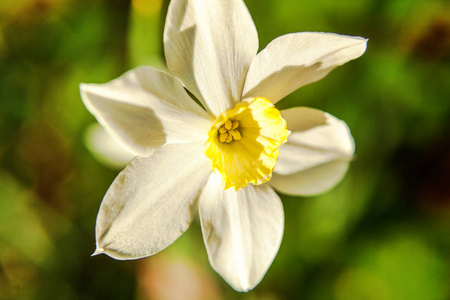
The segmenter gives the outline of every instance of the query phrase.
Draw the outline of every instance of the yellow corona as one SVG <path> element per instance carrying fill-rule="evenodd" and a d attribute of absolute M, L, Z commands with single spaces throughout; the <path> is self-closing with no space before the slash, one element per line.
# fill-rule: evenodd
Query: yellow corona
<path fill-rule="evenodd" d="M 249 183 L 257 185 L 270 180 L 272 172 L 278 159 L 279 147 L 286 142 L 290 133 L 287 129 L 286 124 L 280 113 L 269 100 L 262 98 L 244 99 L 233 108 L 221 114 L 210 129 L 205 147 L 205 153 L 210 158 L 213 171 L 220 174 L 222 178 L 223 188 L 227 189 L 232 187 L 236 190 L 243 188 Z"/>

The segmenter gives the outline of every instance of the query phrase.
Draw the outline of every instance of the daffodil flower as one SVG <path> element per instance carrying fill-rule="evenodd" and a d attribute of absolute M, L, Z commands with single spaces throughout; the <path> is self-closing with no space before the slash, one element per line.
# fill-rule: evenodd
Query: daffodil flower
<path fill-rule="evenodd" d="M 345 173 L 354 152 L 354 143 L 347 125 L 333 116 L 316 109 L 301 107 L 280 111 L 274 107 L 275 103 L 298 88 L 322 78 L 336 67 L 359 57 L 365 52 L 367 39 L 328 33 L 301 32 L 284 35 L 275 39 L 258 54 L 258 35 L 254 24 L 243 0 L 172 0 L 169 6 L 164 31 L 164 48 L 169 74 L 150 67 L 139 67 L 106 84 L 81 84 L 81 94 L 85 105 L 105 129 L 136 157 L 117 177 L 105 195 L 97 217 L 96 232 L 97 254 L 104 253 L 114 258 L 124 260 L 150 256 L 166 248 L 188 229 L 198 208 L 205 245 L 211 266 L 237 291 L 249 291 L 260 282 L 274 259 L 281 243 L 284 226 L 284 215 L 280 198 L 274 190 L 293 195 L 311 195 L 320 193 L 334 186 Z M 203 105 L 193 101 L 187 90 Z"/>

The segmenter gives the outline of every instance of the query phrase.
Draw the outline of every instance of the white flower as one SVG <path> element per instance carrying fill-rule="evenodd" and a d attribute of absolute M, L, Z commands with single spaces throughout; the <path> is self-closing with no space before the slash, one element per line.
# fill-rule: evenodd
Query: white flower
<path fill-rule="evenodd" d="M 169 7 L 164 32 L 164 46 L 169 74 L 147 67 L 139 67 L 106 84 L 81 84 L 81 94 L 85 105 L 107 131 L 137 157 L 119 174 L 104 197 L 97 219 L 96 229 L 97 249 L 95 254 L 104 253 L 116 259 L 134 259 L 153 255 L 170 245 L 188 228 L 198 206 L 204 240 L 211 266 L 237 291 L 246 291 L 253 288 L 260 282 L 276 255 L 283 235 L 284 217 L 281 201 L 273 189 L 291 195 L 309 195 L 321 193 L 336 184 L 344 174 L 354 152 L 354 143 L 347 125 L 329 114 L 310 108 L 299 107 L 280 112 L 272 105 L 301 86 L 321 79 L 334 68 L 360 56 L 365 52 L 367 39 L 327 33 L 308 32 L 288 34 L 277 38 L 257 55 L 258 39 L 256 29 L 243 0 L 172 0 Z M 200 101 L 204 109 L 192 100 L 186 89 Z"/>

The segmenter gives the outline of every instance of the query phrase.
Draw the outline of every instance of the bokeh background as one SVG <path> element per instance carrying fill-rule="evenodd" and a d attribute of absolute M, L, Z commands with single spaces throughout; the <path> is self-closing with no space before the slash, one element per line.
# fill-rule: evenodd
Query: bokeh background
<path fill-rule="evenodd" d="M 153 257 L 136 261 L 116 261 L 106 256 L 90 257 L 95 248 L 94 236 L 95 218 L 104 193 L 120 170 L 93 146 L 89 129 L 96 122 L 82 104 L 77 86 L 81 82 L 107 82 L 133 67 L 145 64 L 164 68 L 161 37 L 168 0 L 0 0 L 0 299 L 158 299 L 223 299 L 450 300 L 450 3 L 446 0 L 245 0 L 259 31 L 260 49 L 277 36 L 296 31 L 321 31 L 363 36 L 370 39 L 367 52 L 363 57 L 335 70 L 323 80 L 300 89 L 278 104 L 279 109 L 299 104 L 322 109 L 348 122 L 356 142 L 356 156 L 345 179 L 335 188 L 323 196 L 306 198 L 282 196 L 286 217 L 284 238 L 278 255 L 262 282 L 249 293 L 236 293 L 209 267 L 198 221 L 173 245 Z"/>

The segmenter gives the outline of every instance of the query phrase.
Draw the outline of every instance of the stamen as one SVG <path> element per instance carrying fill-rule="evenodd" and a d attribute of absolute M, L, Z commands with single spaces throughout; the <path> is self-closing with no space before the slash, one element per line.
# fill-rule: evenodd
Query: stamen
<path fill-rule="evenodd" d="M 229 120 L 227 120 L 224 125 L 225 129 L 228 130 L 232 129 L 232 122 Z"/>
<path fill-rule="evenodd" d="M 238 132 L 235 128 L 234 130 L 230 130 L 228 133 L 235 139 L 233 140 L 240 140 L 241 138 L 241 134 L 240 136 L 239 130 Z"/>
<path fill-rule="evenodd" d="M 241 135 L 239 131 L 237 129 L 239 126 L 239 121 L 234 121 L 228 120 L 223 123 L 223 125 L 219 128 L 218 133 L 219 137 L 219 141 L 223 143 L 230 143 L 234 140 L 239 140 L 241 139 Z"/>
<path fill-rule="evenodd" d="M 226 141 L 228 137 L 228 133 L 224 132 L 226 133 L 221 133 L 219 137 L 220 142 L 226 142 Z"/>

